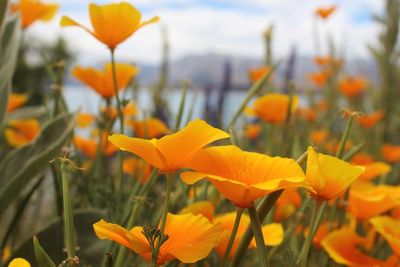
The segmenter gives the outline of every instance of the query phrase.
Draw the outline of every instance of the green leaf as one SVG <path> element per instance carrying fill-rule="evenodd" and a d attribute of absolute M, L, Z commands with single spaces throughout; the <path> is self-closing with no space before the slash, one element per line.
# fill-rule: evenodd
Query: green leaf
<path fill-rule="evenodd" d="M 16 198 L 23 189 L 25 184 L 30 182 L 34 179 L 36 175 L 46 170 L 50 160 L 58 156 L 62 147 L 70 137 L 74 127 L 74 115 L 67 113 L 61 114 L 45 124 L 38 138 L 32 143 L 12 151 L 4 158 L 0 164 L 0 181 L 2 184 L 0 191 L 0 219 L 9 205 Z"/>
<path fill-rule="evenodd" d="M 11 120 L 25 119 L 28 118 L 38 118 L 46 114 L 47 110 L 44 106 L 28 106 L 26 107 L 22 107 L 17 109 L 17 110 L 7 113 L 5 120 L 4 118 L 5 123 Z"/>
<path fill-rule="evenodd" d="M 54 262 L 53 262 L 45 251 L 40 244 L 36 236 L 34 236 L 33 239 L 34 252 L 37 264 L 41 267 L 54 267 L 56 266 Z"/>

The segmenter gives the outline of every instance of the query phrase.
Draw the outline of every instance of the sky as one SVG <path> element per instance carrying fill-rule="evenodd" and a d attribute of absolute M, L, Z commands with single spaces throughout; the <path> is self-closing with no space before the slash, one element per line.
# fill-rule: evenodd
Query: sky
<path fill-rule="evenodd" d="M 326 53 L 327 49 L 326 41 L 328 35 L 333 40 L 338 51 L 347 58 L 370 58 L 366 45 L 374 43 L 380 30 L 378 25 L 373 21 L 372 16 L 382 12 L 384 5 L 384 0 L 135 0 L 130 2 L 142 12 L 144 20 L 157 14 L 161 19 L 159 23 L 150 25 L 141 29 L 118 47 L 116 54 L 117 60 L 156 64 L 161 60 L 161 28 L 166 27 L 171 47 L 170 55 L 172 60 L 193 54 L 217 53 L 226 55 L 262 58 L 264 49 L 262 34 L 269 25 L 274 25 L 273 44 L 273 50 L 275 57 L 280 58 L 287 56 L 292 46 L 296 45 L 300 55 L 309 56 Z M 61 6 L 57 17 L 49 23 L 38 22 L 29 28 L 27 38 L 31 37 L 46 42 L 53 42 L 60 34 L 67 40 L 71 49 L 78 54 L 80 64 L 95 64 L 106 61 L 110 58 L 106 47 L 80 28 L 60 28 L 59 23 L 61 15 L 67 15 L 90 27 L 88 11 L 88 5 L 92 2 L 99 4 L 112 2 L 111 1 L 65 0 L 58 0 Z M 316 22 L 314 11 L 317 7 L 325 7 L 336 3 L 338 9 L 329 20 Z M 315 44 L 315 34 L 316 24 L 322 41 L 321 51 L 316 51 Z"/>

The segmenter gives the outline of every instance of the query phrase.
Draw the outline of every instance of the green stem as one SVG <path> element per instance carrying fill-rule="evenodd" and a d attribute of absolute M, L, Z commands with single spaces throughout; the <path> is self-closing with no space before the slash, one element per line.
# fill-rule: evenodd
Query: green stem
<path fill-rule="evenodd" d="M 155 252 L 152 261 L 153 266 L 157 266 L 157 261 L 160 248 L 162 244 L 161 243 L 161 239 L 163 238 L 167 217 L 170 203 L 170 199 L 171 195 L 173 182 L 174 178 L 174 174 L 173 173 L 169 173 L 168 175 L 167 173 L 167 188 L 165 200 L 163 213 L 161 219 L 160 225 L 160 229 L 161 233 L 155 248 Z"/>
<path fill-rule="evenodd" d="M 248 208 L 249 215 L 251 220 L 251 223 L 256 242 L 258 255 L 259 256 L 260 264 L 261 267 L 268 267 L 266 248 L 262 232 L 261 224 L 259 218 L 257 214 L 257 211 L 254 205 L 252 207 Z"/>
<path fill-rule="evenodd" d="M 179 128 L 182 120 L 184 108 L 185 106 L 187 92 L 188 86 L 187 81 L 183 81 L 183 89 L 180 103 L 177 115 L 175 127 L 175 131 L 177 131 Z"/>
<path fill-rule="evenodd" d="M 298 264 L 299 264 L 299 267 L 306 267 L 307 265 L 308 255 L 312 240 L 320 224 L 322 217 L 323 214 L 327 205 L 327 201 L 325 201 L 321 204 L 316 201 L 315 201 L 313 210 L 308 234 L 301 251 Z"/>
<path fill-rule="evenodd" d="M 231 233 L 229 241 L 224 254 L 223 258 L 221 262 L 220 267 L 224 267 L 226 264 L 229 258 L 232 247 L 235 239 L 240 222 L 241 217 L 243 213 L 244 209 L 240 208 L 237 208 L 235 222 L 234 221 L 234 226 Z"/>
<path fill-rule="evenodd" d="M 348 139 L 352 125 L 354 117 L 351 113 L 347 123 L 346 127 L 341 139 L 338 150 L 336 154 L 336 157 L 340 159 L 343 157 L 344 152 L 346 143 Z"/>

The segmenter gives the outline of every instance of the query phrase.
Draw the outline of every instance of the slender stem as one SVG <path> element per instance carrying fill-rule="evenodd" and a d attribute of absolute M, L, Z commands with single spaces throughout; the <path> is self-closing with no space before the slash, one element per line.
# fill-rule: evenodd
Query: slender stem
<path fill-rule="evenodd" d="M 268 267 L 266 248 L 262 232 L 261 224 L 258 215 L 257 216 L 257 211 L 254 205 L 252 207 L 248 208 L 249 215 L 251 220 L 251 223 L 256 242 L 258 254 L 260 262 L 260 266 L 263 267 Z"/>
<path fill-rule="evenodd" d="M 349 136 L 353 121 L 354 117 L 351 113 L 347 123 L 345 130 L 341 138 L 341 139 L 338 150 L 336 154 L 336 157 L 340 159 L 342 158 L 345 150 L 345 146 L 348 138 Z"/>
<path fill-rule="evenodd" d="M 306 267 L 307 265 L 308 256 L 310 247 L 311 246 L 311 242 L 320 224 L 322 217 L 323 214 L 327 205 L 327 201 L 325 201 L 321 204 L 318 203 L 320 202 L 315 201 L 313 210 L 308 234 L 301 251 L 298 264 L 299 264 L 299 267 Z"/>
<path fill-rule="evenodd" d="M 187 81 L 183 81 L 182 87 L 183 87 L 181 99 L 177 115 L 176 119 L 176 123 L 174 128 L 176 132 L 178 130 L 181 124 L 182 119 L 185 105 L 187 92 L 188 87 L 188 83 Z"/>
<path fill-rule="evenodd" d="M 231 233 L 229 241 L 224 254 L 223 258 L 221 262 L 220 267 L 224 267 L 226 264 L 229 258 L 232 247 L 235 239 L 240 222 L 241 217 L 243 213 L 244 209 L 240 208 L 237 208 L 235 222 L 234 221 L 234 226 Z"/>
<path fill-rule="evenodd" d="M 165 200 L 163 213 L 161 219 L 160 225 L 160 229 L 161 233 L 155 248 L 154 258 L 153 256 L 152 262 L 154 266 L 157 266 L 157 261 L 159 252 L 161 245 L 161 241 L 163 237 L 167 218 L 170 202 L 170 200 L 172 189 L 174 175 L 173 173 L 169 173 L 168 175 L 167 173 L 167 188 Z"/>

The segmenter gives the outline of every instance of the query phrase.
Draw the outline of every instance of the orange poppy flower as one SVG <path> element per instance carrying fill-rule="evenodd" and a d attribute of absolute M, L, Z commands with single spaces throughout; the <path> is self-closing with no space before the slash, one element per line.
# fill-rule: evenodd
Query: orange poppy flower
<path fill-rule="evenodd" d="M 332 259 L 337 263 L 349 266 L 356 267 L 377 267 L 383 264 L 380 260 L 376 259 L 364 254 L 358 250 L 358 246 L 365 246 L 368 240 L 357 235 L 352 229 L 348 228 L 341 228 L 343 229 L 336 230 L 332 232 L 322 241 L 322 245 L 325 250 Z"/>
<path fill-rule="evenodd" d="M 34 119 L 22 119 L 20 120 L 13 120 L 8 122 L 4 132 L 5 137 L 9 145 L 13 147 L 17 147 L 22 146 L 31 142 L 37 137 L 40 131 L 40 124 L 38 120 Z"/>
<path fill-rule="evenodd" d="M 371 219 L 370 221 L 376 231 L 380 233 L 383 237 L 389 244 L 392 249 L 397 256 L 400 256 L 400 221 L 387 216 L 382 216 L 380 217 L 376 217 Z"/>
<path fill-rule="evenodd" d="M 310 133 L 310 141 L 315 144 L 320 144 L 325 141 L 326 141 L 329 135 L 329 133 L 327 131 L 323 130 L 318 130 Z"/>
<path fill-rule="evenodd" d="M 318 102 L 317 105 L 316 105 L 319 111 L 324 112 L 328 110 L 329 106 L 329 102 L 324 100 L 322 100 Z"/>
<path fill-rule="evenodd" d="M 93 68 L 85 68 L 78 66 L 73 69 L 72 74 L 74 77 L 95 91 L 103 97 L 108 99 L 114 97 L 115 93 L 114 91 L 114 87 L 112 70 L 112 66 L 110 63 L 105 65 L 103 71 Z M 118 63 L 115 65 L 116 69 L 116 77 L 117 79 L 118 91 L 122 91 L 137 74 L 140 70 L 138 68 L 128 64 Z"/>
<path fill-rule="evenodd" d="M 363 220 L 368 219 L 386 212 L 400 205 L 400 197 L 399 199 L 400 190 L 395 188 L 386 187 L 382 187 L 370 185 L 369 187 L 362 188 L 352 187 L 349 193 L 348 211 L 358 219 L 362 219 Z"/>
<path fill-rule="evenodd" d="M 383 111 L 377 111 L 367 115 L 361 115 L 357 117 L 356 116 L 356 121 L 363 127 L 368 129 L 374 127 L 384 116 L 384 115 Z"/>
<path fill-rule="evenodd" d="M 278 124 L 285 122 L 288 113 L 289 97 L 288 95 L 275 93 L 269 93 L 263 96 L 262 96 L 255 100 L 252 107 L 248 108 L 248 112 L 250 112 L 264 121 L 269 123 Z M 293 113 L 297 108 L 299 100 L 298 96 L 294 96 L 292 100 L 291 109 Z"/>
<path fill-rule="evenodd" d="M 133 102 L 129 102 L 128 104 L 124 106 L 122 112 L 124 117 L 134 116 L 138 114 L 138 109 L 135 103 Z M 107 115 L 107 116 L 113 120 L 117 118 L 118 114 L 117 108 L 113 106 L 109 106 L 111 107 L 101 107 L 101 112 Z"/>
<path fill-rule="evenodd" d="M 176 259 L 184 263 L 193 263 L 208 256 L 213 248 L 219 244 L 222 228 L 218 225 L 214 225 L 202 215 L 185 214 L 181 215 L 176 215 L 169 213 L 167 219 L 164 232 L 169 238 L 161 245 L 157 261 L 157 264 L 161 265 L 169 261 Z M 102 220 L 93 225 L 96 235 L 101 239 L 107 239 L 112 240 L 134 251 L 148 261 L 151 261 L 151 247 L 143 232 L 143 227 L 135 227 L 130 230 L 125 229 L 118 225 L 109 223 Z"/>
<path fill-rule="evenodd" d="M 31 267 L 30 263 L 26 260 L 23 258 L 17 258 L 13 259 L 9 264 L 8 267 Z"/>
<path fill-rule="evenodd" d="M 322 248 L 322 244 L 321 244 L 323 239 L 333 230 L 328 226 L 330 226 L 328 222 L 325 222 L 321 224 L 315 234 L 312 241 L 314 245 L 318 248 Z"/>
<path fill-rule="evenodd" d="M 301 203 L 301 197 L 297 189 L 298 188 L 286 188 L 276 202 L 275 207 L 274 221 L 283 221 L 294 213 L 296 209 L 300 207 Z"/>
<path fill-rule="evenodd" d="M 365 91 L 367 86 L 367 82 L 364 78 L 350 77 L 346 77 L 339 82 L 339 88 L 341 92 L 345 95 L 350 98 L 358 96 Z"/>
<path fill-rule="evenodd" d="M 26 103 L 28 99 L 28 95 L 26 94 L 19 94 L 13 93 L 9 95 L 6 111 L 7 112 L 11 112 L 18 108 Z"/>
<path fill-rule="evenodd" d="M 256 82 L 266 75 L 268 73 L 271 71 L 271 68 L 267 66 L 259 68 L 256 68 L 250 69 L 248 73 L 251 83 L 255 83 Z"/>
<path fill-rule="evenodd" d="M 224 255 L 229 241 L 230 235 L 233 230 L 234 226 L 234 222 L 236 217 L 236 212 L 232 212 L 225 214 L 219 216 L 214 219 L 214 224 L 220 224 L 224 230 L 221 235 L 221 239 L 219 245 L 215 249 L 221 259 Z M 284 233 L 282 225 L 278 223 L 271 223 L 273 224 L 268 224 L 262 227 L 262 231 L 264 238 L 265 244 L 268 246 L 276 246 L 280 244 L 283 240 Z M 251 222 L 249 216 L 246 214 L 242 214 L 238 229 L 234 241 L 232 248 L 230 252 L 229 258 L 233 258 L 236 252 L 242 238 Z M 249 248 L 256 248 L 256 243 L 254 237 L 249 246 Z"/>
<path fill-rule="evenodd" d="M 258 138 L 260 134 L 262 129 L 260 124 L 259 124 L 253 123 L 255 124 L 250 124 L 246 125 L 245 132 L 246 137 L 251 140 L 254 140 Z"/>
<path fill-rule="evenodd" d="M 78 113 L 76 121 L 77 126 L 81 128 L 85 128 L 89 126 L 95 119 L 95 116 L 93 114 L 87 113 Z"/>
<path fill-rule="evenodd" d="M 309 191 L 312 196 L 318 199 L 327 200 L 335 199 L 341 196 L 351 184 L 354 181 L 363 173 L 365 168 L 360 166 L 354 166 L 335 157 L 330 156 L 315 152 L 311 145 L 308 149 L 308 156 L 306 174 L 306 180 L 309 186 L 310 186 Z"/>
<path fill-rule="evenodd" d="M 139 180 L 141 184 L 145 184 L 150 177 L 152 172 L 152 167 L 147 163 L 141 159 L 135 158 L 129 157 L 131 158 L 125 158 L 123 162 L 123 172 L 126 174 L 131 175 L 133 174 L 135 178 L 139 179 Z"/>
<path fill-rule="evenodd" d="M 103 5 L 99 5 L 91 3 L 89 6 L 89 13 L 93 30 L 93 31 L 66 16 L 62 16 L 60 23 L 62 27 L 73 26 L 77 26 L 88 32 L 98 40 L 106 45 L 113 51 L 117 46 L 128 38 L 139 29 L 144 26 L 151 23 L 157 22 L 160 18 L 154 17 L 147 21 L 141 21 L 141 14 L 137 9 L 127 2 L 122 2 L 120 3 L 115 3 Z"/>
<path fill-rule="evenodd" d="M 327 56 L 315 56 L 313 59 L 314 63 L 319 66 L 322 67 L 340 67 L 342 64 L 342 60 L 340 59 L 335 58 L 329 55 Z"/>
<path fill-rule="evenodd" d="M 242 151 L 239 147 L 231 145 L 225 146 L 211 147 L 198 151 L 191 161 L 184 166 L 192 169 L 197 172 L 185 172 L 181 174 L 181 179 L 188 184 L 192 184 L 202 179 L 208 179 L 221 193 L 225 197 L 238 207 L 245 208 L 251 207 L 254 201 L 259 198 L 278 190 L 291 187 L 297 187 L 304 186 L 304 173 L 300 166 L 292 159 L 276 157 L 271 157 L 258 153 Z"/>
<path fill-rule="evenodd" d="M 312 109 L 307 107 L 300 107 L 302 108 L 298 108 L 297 113 L 298 116 L 304 120 L 311 123 L 312 122 L 314 122 L 316 120 L 317 116 L 316 112 Z"/>
<path fill-rule="evenodd" d="M 399 162 L 400 160 L 400 145 L 391 145 L 387 144 L 382 146 L 381 151 L 382 157 L 388 162 L 392 163 Z"/>
<path fill-rule="evenodd" d="M 194 155 L 198 150 L 215 141 L 222 139 L 229 138 L 229 134 L 223 131 L 209 125 L 204 121 L 197 119 L 194 121 L 189 123 L 186 127 L 175 133 L 165 136 L 160 139 L 155 139 L 149 140 L 138 138 L 131 138 L 127 136 L 119 134 L 114 134 L 108 138 L 110 142 L 111 142 L 122 150 L 130 152 L 142 158 L 150 164 L 164 172 L 173 172 L 183 167 Z"/>
<path fill-rule="evenodd" d="M 363 165 L 361 165 L 365 167 L 365 172 L 358 178 L 361 180 L 365 181 L 369 181 L 373 179 L 386 174 L 390 172 L 392 168 L 391 167 L 390 165 L 383 162 L 374 162 Z"/>
<path fill-rule="evenodd" d="M 128 124 L 129 125 L 133 128 L 135 136 L 141 138 L 154 138 L 159 137 L 166 134 L 170 132 L 170 131 L 164 122 L 156 118 L 149 118 L 144 120 L 138 121 L 129 121 Z"/>
<path fill-rule="evenodd" d="M 315 14 L 322 19 L 326 19 L 330 16 L 335 12 L 337 8 L 336 5 L 333 5 L 329 7 L 320 7 L 315 10 Z"/>
<path fill-rule="evenodd" d="M 180 214 L 186 214 L 190 213 L 195 215 L 200 214 L 207 218 L 210 221 L 212 221 L 214 216 L 215 208 L 215 206 L 209 201 L 199 201 L 201 202 L 196 202 L 191 204 L 184 208 L 180 211 Z"/>
<path fill-rule="evenodd" d="M 369 154 L 365 153 L 359 152 L 352 157 L 351 162 L 356 165 L 365 165 L 371 163 L 373 163 L 375 160 L 373 156 Z"/>
<path fill-rule="evenodd" d="M 55 15 L 59 7 L 59 4 L 50 4 L 44 3 L 38 0 L 20 0 L 19 3 L 11 4 L 11 10 L 14 12 L 19 12 L 21 17 L 22 27 L 25 29 L 29 27 L 33 23 L 38 20 L 44 21 L 48 21 L 52 19 Z"/>
<path fill-rule="evenodd" d="M 97 150 L 98 146 L 98 142 L 92 139 L 87 139 L 79 136 L 75 136 L 74 139 L 74 143 L 77 148 L 77 149 L 90 158 L 93 159 L 96 157 Z M 118 149 L 112 144 L 106 140 L 104 133 L 103 135 L 103 145 L 106 141 L 107 143 L 103 150 L 103 154 L 106 156 L 110 156 L 115 153 Z"/>
<path fill-rule="evenodd" d="M 322 87 L 326 86 L 328 80 L 330 76 L 330 73 L 326 71 L 317 71 L 319 72 L 308 73 L 307 76 L 308 80 L 318 87 L 322 88 Z"/>

